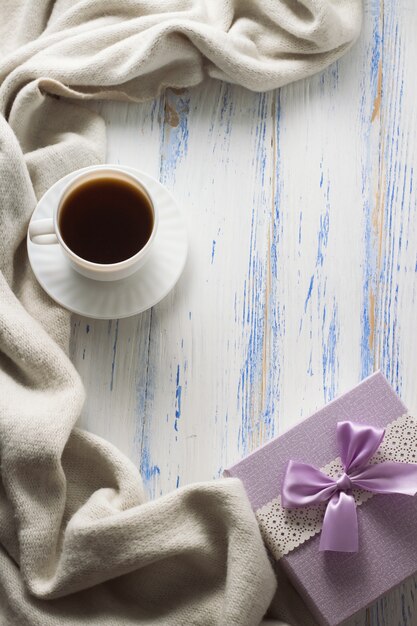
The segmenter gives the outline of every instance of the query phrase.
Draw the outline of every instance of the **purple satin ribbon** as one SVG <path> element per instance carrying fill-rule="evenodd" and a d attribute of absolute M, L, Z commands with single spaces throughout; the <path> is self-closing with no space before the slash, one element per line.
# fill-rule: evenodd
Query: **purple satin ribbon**
<path fill-rule="evenodd" d="M 358 552 L 358 525 L 356 505 L 351 489 L 355 487 L 379 494 L 401 494 L 413 496 L 417 493 L 417 465 L 413 464 L 388 461 L 373 465 L 366 465 L 381 444 L 385 430 L 346 421 L 337 423 L 337 439 L 344 471 L 341 477 L 336 480 L 327 476 L 311 465 L 290 460 L 287 466 L 282 485 L 281 496 L 283 508 L 296 508 L 328 502 L 323 521 L 320 543 L 320 551 Z"/>

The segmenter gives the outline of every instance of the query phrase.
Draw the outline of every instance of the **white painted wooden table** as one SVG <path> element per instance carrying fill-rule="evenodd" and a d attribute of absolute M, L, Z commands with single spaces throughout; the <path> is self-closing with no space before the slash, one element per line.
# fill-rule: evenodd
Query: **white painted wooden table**
<path fill-rule="evenodd" d="M 133 318 L 106 322 L 73 317 L 72 355 L 89 392 L 81 424 L 118 445 L 140 468 L 149 494 L 155 497 L 188 483 L 219 477 L 224 468 L 380 367 L 414 413 L 417 409 L 417 195 L 413 177 L 417 162 L 415 146 L 416 131 L 417 5 L 413 0 L 367 2 L 363 34 L 354 49 L 320 75 L 271 93 L 257 94 L 215 81 L 182 93 L 170 89 L 159 100 L 142 105 L 111 103 L 97 105 L 108 125 L 108 161 L 130 165 L 146 171 L 171 189 L 182 208 L 189 232 L 190 250 L 185 272 L 174 291 L 152 310 Z M 349 623 L 357 625 L 412 626 L 417 624 L 416 577 Z"/>

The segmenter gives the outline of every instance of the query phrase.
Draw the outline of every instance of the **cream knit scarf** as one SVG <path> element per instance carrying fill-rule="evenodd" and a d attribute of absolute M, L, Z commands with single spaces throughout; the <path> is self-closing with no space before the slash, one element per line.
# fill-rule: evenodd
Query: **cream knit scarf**
<path fill-rule="evenodd" d="M 28 221 L 40 195 L 59 178 L 75 169 L 105 160 L 105 133 L 102 119 L 79 103 L 86 98 L 107 98 L 139 101 L 157 96 L 165 86 L 190 88 L 207 75 L 264 91 L 317 72 L 342 54 L 357 37 L 361 19 L 360 0 L 55 0 L 2 0 L 0 4 L 0 460 L 0 624 L 52 626 L 76 624 L 109 625 L 148 624 L 255 625 L 261 621 L 277 585 L 241 483 L 232 479 L 188 486 L 150 503 L 146 501 L 137 469 L 111 444 L 74 427 L 83 405 L 83 385 L 68 357 L 69 314 L 51 301 L 36 283 L 27 262 L 25 237 Z"/>

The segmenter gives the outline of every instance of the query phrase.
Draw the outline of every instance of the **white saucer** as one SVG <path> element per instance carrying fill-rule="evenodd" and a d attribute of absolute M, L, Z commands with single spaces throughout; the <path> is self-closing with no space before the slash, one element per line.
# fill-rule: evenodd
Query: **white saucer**
<path fill-rule="evenodd" d="M 104 319 L 116 319 L 130 316 L 143 312 L 163 299 L 173 287 L 181 274 L 185 264 L 188 244 L 185 226 L 178 207 L 171 195 L 159 182 L 148 175 L 129 167 L 110 166 L 134 174 L 149 188 L 159 209 L 159 226 L 150 256 L 145 265 L 132 275 L 119 281 L 109 282 L 96 281 L 82 276 L 71 267 L 58 244 L 45 245 L 33 243 L 28 236 L 27 243 L 29 260 L 35 276 L 45 291 L 57 302 L 74 313 L 93 318 Z M 73 178 L 85 169 L 91 170 L 98 169 L 103 166 L 94 166 L 73 172 L 55 183 L 44 195 L 39 202 L 30 221 L 51 217 L 63 187 Z"/>

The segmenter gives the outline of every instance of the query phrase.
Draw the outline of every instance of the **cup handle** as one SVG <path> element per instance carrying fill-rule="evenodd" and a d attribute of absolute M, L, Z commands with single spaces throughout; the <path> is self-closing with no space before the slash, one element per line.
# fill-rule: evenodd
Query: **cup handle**
<path fill-rule="evenodd" d="M 55 233 L 54 224 L 53 218 L 45 218 L 47 219 L 36 220 L 31 222 L 29 226 L 29 235 L 30 239 L 33 243 L 40 244 L 54 244 L 58 243 L 58 239 Z"/>

